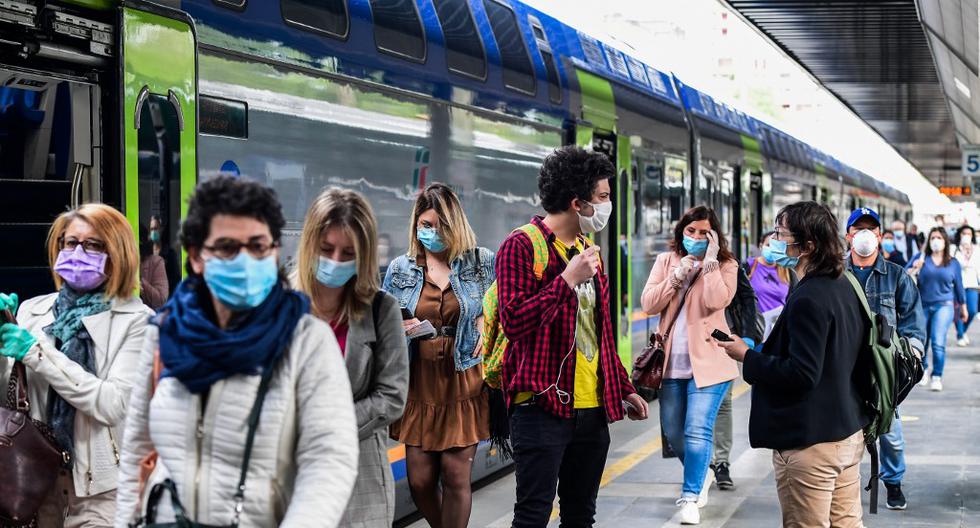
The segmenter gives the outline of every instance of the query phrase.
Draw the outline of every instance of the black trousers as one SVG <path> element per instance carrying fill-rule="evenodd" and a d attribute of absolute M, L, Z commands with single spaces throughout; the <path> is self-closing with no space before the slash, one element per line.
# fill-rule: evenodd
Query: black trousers
<path fill-rule="evenodd" d="M 549 521 L 557 486 L 559 501 L 561 528 L 593 527 L 596 508 L 596 498 L 610 443 L 608 425 L 603 408 L 576 410 L 574 418 L 559 418 L 533 404 L 516 406 L 510 418 L 511 435 L 516 471 L 516 499 L 512 528 L 545 528 Z"/>

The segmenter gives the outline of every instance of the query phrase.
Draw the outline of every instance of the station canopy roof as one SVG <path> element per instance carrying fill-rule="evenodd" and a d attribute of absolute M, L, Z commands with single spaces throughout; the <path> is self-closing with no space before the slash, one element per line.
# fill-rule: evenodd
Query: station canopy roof
<path fill-rule="evenodd" d="M 891 0 L 869 1 L 847 0 L 726 0 L 727 4 L 772 40 L 871 126 L 936 186 L 962 186 L 960 145 L 971 144 L 980 145 L 980 73 L 978 69 L 978 0 Z"/>

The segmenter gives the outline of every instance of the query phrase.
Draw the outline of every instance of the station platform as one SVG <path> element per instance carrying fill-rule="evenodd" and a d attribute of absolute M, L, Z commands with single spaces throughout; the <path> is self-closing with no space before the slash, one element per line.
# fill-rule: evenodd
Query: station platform
<path fill-rule="evenodd" d="M 950 335 L 943 392 L 930 392 L 926 387 L 916 387 L 902 406 L 907 468 L 903 486 L 908 502 L 907 511 L 886 510 L 884 486 L 880 488 L 879 514 L 868 514 L 868 492 L 862 492 L 866 527 L 907 527 L 980 528 L 980 330 L 970 334 L 975 346 L 955 347 L 954 335 Z M 656 401 L 650 406 L 653 419 L 643 422 L 619 422 L 611 427 L 612 444 L 598 499 L 597 526 L 636 527 L 680 527 L 675 515 L 678 510 L 674 503 L 679 494 L 683 469 L 677 459 L 664 459 L 657 419 L 659 409 Z M 734 442 L 731 461 L 736 490 L 722 492 L 712 485 L 707 506 L 701 510 L 703 528 L 748 528 L 779 527 L 781 522 L 771 461 L 771 451 L 751 449 L 748 444 L 747 427 L 750 400 L 749 387 L 743 383 L 736 387 L 734 406 Z M 515 484 L 513 472 L 508 473 L 474 492 L 471 527 L 507 528 L 511 523 Z M 869 457 L 866 453 L 861 470 L 863 488 L 870 471 Z M 427 527 L 424 521 L 416 521 L 411 528 Z M 550 526 L 559 526 L 554 519 Z"/>

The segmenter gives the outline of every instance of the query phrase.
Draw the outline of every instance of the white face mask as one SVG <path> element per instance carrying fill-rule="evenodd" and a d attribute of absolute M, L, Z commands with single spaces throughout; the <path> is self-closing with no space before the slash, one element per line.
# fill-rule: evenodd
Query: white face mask
<path fill-rule="evenodd" d="M 945 248 L 945 243 L 943 239 L 939 238 L 934 238 L 929 240 L 930 248 L 934 253 L 941 253 Z"/>
<path fill-rule="evenodd" d="M 852 248 L 854 252 L 863 257 L 868 257 L 872 255 L 878 247 L 878 238 L 873 232 L 867 229 L 864 229 L 852 236 Z"/>
<path fill-rule="evenodd" d="M 612 202 L 608 201 L 595 204 L 588 202 L 593 207 L 594 211 L 593 216 L 583 216 L 579 211 L 578 215 L 580 230 L 584 233 L 593 233 L 601 231 L 605 227 L 612 212 Z"/>

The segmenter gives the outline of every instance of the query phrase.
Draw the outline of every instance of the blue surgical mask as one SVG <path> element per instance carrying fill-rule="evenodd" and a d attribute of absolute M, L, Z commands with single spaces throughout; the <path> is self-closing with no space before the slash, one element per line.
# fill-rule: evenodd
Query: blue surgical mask
<path fill-rule="evenodd" d="M 440 237 L 439 234 L 435 228 L 427 227 L 421 227 L 417 229 L 417 239 L 427 250 L 433 253 L 440 253 L 446 250 L 447 247 Z"/>
<path fill-rule="evenodd" d="M 893 233 L 896 238 L 900 238 L 904 237 L 905 234 L 903 230 L 894 230 Z"/>
<path fill-rule="evenodd" d="M 205 261 L 204 279 L 212 293 L 226 306 L 234 311 L 241 311 L 254 308 L 263 303 L 278 281 L 278 270 L 276 257 L 272 255 L 258 259 L 243 251 L 233 259 L 225 260 L 214 257 Z"/>
<path fill-rule="evenodd" d="M 772 253 L 772 251 L 769 246 L 764 246 L 762 249 L 762 256 L 766 263 L 771 264 L 769 265 L 775 264 L 775 258 Z"/>
<path fill-rule="evenodd" d="M 782 267 L 789 268 L 795 268 L 799 261 L 799 257 L 792 257 L 787 255 L 786 252 L 788 245 L 786 241 L 772 239 L 769 242 L 770 255 L 774 263 Z"/>
<path fill-rule="evenodd" d="M 329 288 L 338 288 L 343 286 L 349 282 L 357 273 L 357 264 L 356 260 L 352 260 L 344 262 L 336 261 L 320 255 L 316 276 L 317 279 L 320 283 Z"/>
<path fill-rule="evenodd" d="M 154 230 L 149 232 L 149 240 L 155 243 L 159 243 L 161 239 L 161 233 L 156 230 Z"/>
<path fill-rule="evenodd" d="M 881 243 L 883 248 L 885 252 L 891 253 L 895 251 L 896 247 L 894 240 L 890 239 L 883 239 Z"/>
<path fill-rule="evenodd" d="M 709 243 L 707 239 L 695 239 L 685 235 L 683 238 L 683 245 L 688 254 L 697 257 L 703 256 L 706 252 Z"/>

